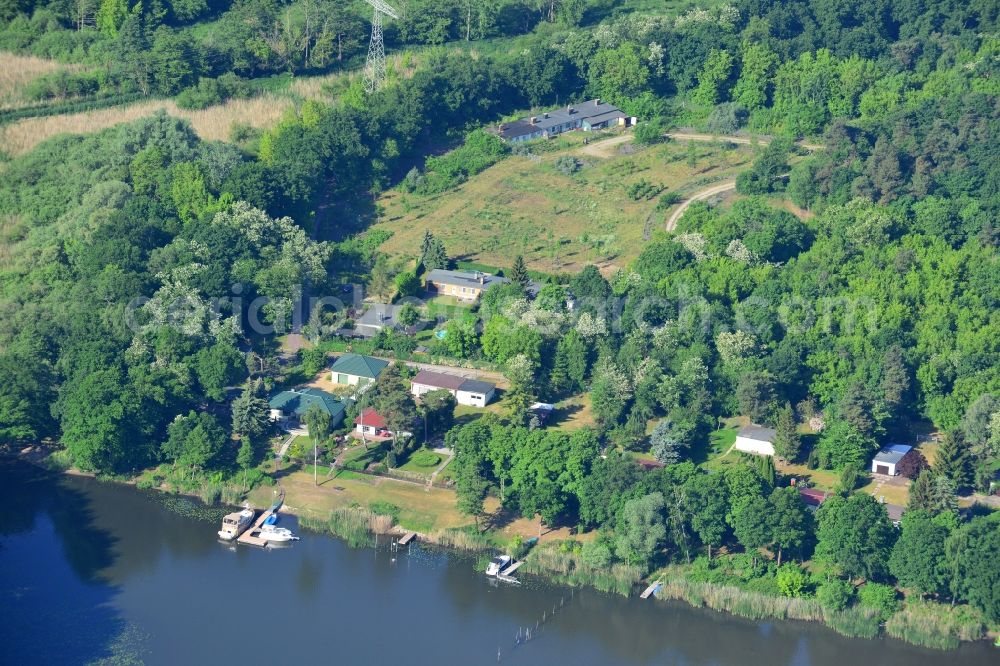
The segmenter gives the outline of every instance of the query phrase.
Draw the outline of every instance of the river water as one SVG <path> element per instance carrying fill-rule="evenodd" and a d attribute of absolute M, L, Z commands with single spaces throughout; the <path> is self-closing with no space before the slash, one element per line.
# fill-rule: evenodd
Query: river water
<path fill-rule="evenodd" d="M 522 575 L 522 586 L 494 585 L 474 569 L 475 559 L 418 546 L 396 554 L 384 548 L 352 549 L 333 537 L 302 532 L 302 540 L 286 548 L 266 550 L 221 544 L 215 536 L 221 511 L 206 510 L 199 502 L 86 479 L 49 474 L 21 463 L 0 462 L 0 484 L 4 497 L 0 523 L 0 664 L 103 662 L 165 664 L 247 663 L 434 664 L 571 664 L 678 664 L 731 666 L 824 665 L 998 664 L 1000 652 L 984 643 L 945 653 L 921 649 L 892 640 L 851 640 L 811 622 L 752 622 L 678 603 L 627 599 L 590 590 L 570 590 Z M 282 523 L 295 529 L 294 518 L 283 517 Z M 532 640 L 522 640 L 529 626 Z"/>

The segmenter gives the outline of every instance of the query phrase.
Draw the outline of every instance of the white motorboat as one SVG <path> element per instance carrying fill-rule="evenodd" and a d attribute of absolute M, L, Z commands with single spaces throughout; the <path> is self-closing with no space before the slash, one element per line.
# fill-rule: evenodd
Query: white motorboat
<path fill-rule="evenodd" d="M 506 567 L 510 565 L 512 558 L 506 555 L 500 555 L 493 558 L 488 565 L 485 572 L 489 576 L 498 576 Z"/>
<path fill-rule="evenodd" d="M 246 508 L 240 512 L 228 514 L 223 518 L 222 525 L 222 529 L 218 531 L 218 535 L 221 539 L 229 541 L 236 539 L 252 525 L 255 513 L 252 509 Z"/>
<path fill-rule="evenodd" d="M 285 542 L 299 540 L 299 537 L 295 536 L 289 529 L 272 525 L 265 524 L 261 528 L 258 536 L 262 539 L 271 542 Z"/>

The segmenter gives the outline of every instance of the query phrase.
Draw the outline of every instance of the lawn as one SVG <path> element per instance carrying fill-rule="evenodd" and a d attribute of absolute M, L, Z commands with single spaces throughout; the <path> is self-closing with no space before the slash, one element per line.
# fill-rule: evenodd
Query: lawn
<path fill-rule="evenodd" d="M 547 421 L 546 426 L 557 430 L 570 431 L 596 426 L 596 421 L 593 415 L 590 394 L 585 393 L 572 396 L 556 403 L 554 412 Z"/>
<path fill-rule="evenodd" d="M 634 259 L 643 247 L 644 228 L 661 228 L 667 214 L 656 210 L 656 196 L 634 200 L 628 194 L 629 187 L 644 181 L 663 191 L 684 194 L 733 176 L 751 163 L 753 152 L 748 146 L 730 148 L 708 143 L 695 144 L 696 164 L 689 167 L 687 143 L 673 142 L 637 150 L 626 143 L 604 152 L 594 152 L 595 143 L 582 148 L 583 134 L 573 136 L 540 146 L 536 155 L 509 157 L 449 192 L 425 196 L 393 190 L 384 194 L 378 202 L 384 212 L 377 227 L 394 233 L 381 247 L 391 255 L 413 257 L 427 229 L 444 242 L 449 255 L 490 265 L 509 266 L 514 256 L 521 253 L 531 268 L 543 271 L 572 271 L 594 262 L 608 271 Z M 563 163 L 574 157 L 580 169 L 570 176 L 555 167 L 556 159 Z"/>
<path fill-rule="evenodd" d="M 368 507 L 374 501 L 388 502 L 400 508 L 399 523 L 405 528 L 425 533 L 439 529 L 472 525 L 474 520 L 463 515 L 457 510 L 453 491 L 436 488 L 428 489 L 423 485 L 364 475 L 343 470 L 328 479 L 329 467 L 319 466 L 319 486 L 314 485 L 312 466 L 292 472 L 279 479 L 286 493 L 285 503 L 288 510 L 297 514 L 325 518 L 333 508 L 358 504 Z M 250 499 L 257 507 L 271 504 L 271 487 L 262 487 L 252 492 Z"/>
<path fill-rule="evenodd" d="M 429 477 L 440 465 L 444 460 L 444 456 L 429 449 L 422 448 L 410 453 L 405 461 L 397 468 L 403 471 L 419 474 Z"/>

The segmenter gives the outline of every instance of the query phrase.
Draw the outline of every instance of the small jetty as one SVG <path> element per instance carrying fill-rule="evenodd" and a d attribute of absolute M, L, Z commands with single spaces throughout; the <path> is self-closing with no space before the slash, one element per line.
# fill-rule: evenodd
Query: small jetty
<path fill-rule="evenodd" d="M 524 564 L 524 560 L 512 562 L 509 566 L 500 572 L 499 576 L 509 577 L 518 569 Z"/>
<path fill-rule="evenodd" d="M 404 536 L 400 538 L 397 542 L 399 546 L 406 546 L 417 537 L 415 532 L 407 532 Z"/>
<path fill-rule="evenodd" d="M 284 497 L 284 490 L 282 488 L 279 496 L 269 509 L 265 510 L 254 522 L 253 525 L 244 532 L 237 539 L 238 543 L 266 548 L 269 542 L 259 536 L 261 528 L 269 518 L 279 510 L 283 503 Z"/>
<path fill-rule="evenodd" d="M 659 590 L 662 585 L 662 581 L 656 581 L 647 587 L 640 595 L 640 599 L 646 599 L 655 594 Z"/>

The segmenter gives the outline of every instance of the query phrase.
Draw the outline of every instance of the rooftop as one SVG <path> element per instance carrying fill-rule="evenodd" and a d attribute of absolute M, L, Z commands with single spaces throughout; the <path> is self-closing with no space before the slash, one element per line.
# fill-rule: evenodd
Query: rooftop
<path fill-rule="evenodd" d="M 399 313 L 403 306 L 383 303 L 374 303 L 356 320 L 357 326 L 363 326 L 379 328 L 398 325 L 398 319 Z"/>
<path fill-rule="evenodd" d="M 893 464 L 897 464 L 912 448 L 911 446 L 899 444 L 890 444 L 882 449 L 875 455 L 874 460 L 878 462 Z"/>
<path fill-rule="evenodd" d="M 776 435 L 776 430 L 756 425 L 751 425 L 743 428 L 739 431 L 738 436 L 744 438 L 773 443 Z"/>
<path fill-rule="evenodd" d="M 365 407 L 354 422 L 357 425 L 364 424 L 362 425 L 378 428 L 385 428 L 387 424 L 384 418 L 380 415 L 372 407 Z"/>
<path fill-rule="evenodd" d="M 272 409 L 278 409 L 286 413 L 293 413 L 302 417 L 312 404 L 318 405 L 332 416 L 336 417 L 345 411 L 347 404 L 330 393 L 314 388 L 281 391 L 270 398 L 269 405 Z"/>
<path fill-rule="evenodd" d="M 481 289 L 498 284 L 508 283 L 510 279 L 476 271 L 457 271 L 441 269 L 435 269 L 428 272 L 425 277 L 425 281 L 465 287 L 473 287 Z"/>
<path fill-rule="evenodd" d="M 425 370 L 421 370 L 412 380 L 411 383 L 451 390 L 478 393 L 488 393 L 496 388 L 492 383 L 449 374 Z"/>
<path fill-rule="evenodd" d="M 350 353 L 346 353 L 337 358 L 331 367 L 331 371 L 335 373 L 340 373 L 364 377 L 371 379 L 376 379 L 384 368 L 388 365 L 387 361 L 373 357 Z"/>
<path fill-rule="evenodd" d="M 627 116 L 617 107 L 599 99 L 593 99 L 574 106 L 570 106 L 542 113 L 501 125 L 499 133 L 502 138 L 510 139 L 540 131 L 546 131 L 563 124 L 587 119 L 592 125 L 612 119 Z"/>
<path fill-rule="evenodd" d="M 466 378 L 454 375 L 425 370 L 421 370 L 412 380 L 412 383 L 419 384 L 452 390 L 458 390 Z"/>

